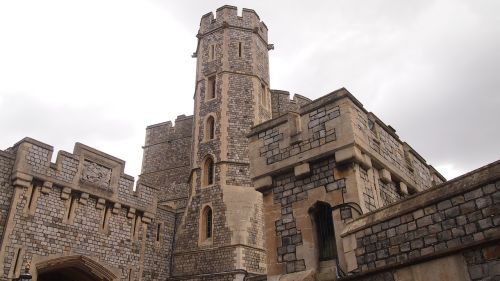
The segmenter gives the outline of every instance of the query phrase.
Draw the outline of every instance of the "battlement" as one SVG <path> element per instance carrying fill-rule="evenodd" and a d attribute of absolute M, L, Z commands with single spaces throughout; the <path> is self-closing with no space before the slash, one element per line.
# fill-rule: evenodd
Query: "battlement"
<path fill-rule="evenodd" d="M 294 166 L 299 158 L 302 162 L 335 154 L 338 161 L 342 159 L 357 162 L 366 169 L 373 167 L 389 171 L 393 180 L 404 183 L 410 191 L 424 190 L 445 180 L 442 176 L 433 172 L 422 157 L 396 135 L 394 129 L 384 123 L 372 113 L 367 111 L 359 101 L 350 93 L 344 87 L 331 93 L 312 101 L 307 102 L 306 98 L 300 96 L 296 98 L 304 103 L 299 106 L 288 99 L 290 93 L 282 91 L 273 91 L 273 118 L 252 128 L 249 136 L 251 157 L 256 160 L 252 168 L 252 173 L 256 178 L 284 170 Z"/>
<path fill-rule="evenodd" d="M 226 5 L 216 9 L 216 17 L 210 12 L 202 16 L 198 35 L 199 37 L 216 29 L 226 27 L 230 27 L 244 29 L 248 29 L 260 35 L 263 40 L 267 42 L 268 29 L 264 22 L 260 21 L 260 18 L 254 10 L 245 8 L 242 9 L 242 15 L 238 17 L 238 9 L 234 6 Z"/>
<path fill-rule="evenodd" d="M 125 161 L 80 143 L 75 144 L 73 152 L 59 151 L 55 163 L 50 162 L 54 151 L 52 146 L 28 137 L 15 144 L 10 150 L 15 152 L 15 163 L 13 169 L 12 180 L 19 182 L 42 182 L 45 192 L 50 193 L 54 186 L 59 186 L 68 197 L 73 193 L 84 194 L 83 198 L 92 197 L 96 198 L 104 202 L 108 202 L 125 206 L 148 213 L 156 213 L 155 189 L 140 182 L 136 183 L 136 187 L 134 191 L 134 177 L 124 174 Z M 62 194 L 63 199 L 67 196 Z"/>
<path fill-rule="evenodd" d="M 193 115 L 188 116 L 180 115 L 176 118 L 174 126 L 171 121 L 168 121 L 151 125 L 146 128 L 146 134 L 145 147 L 159 143 L 183 138 L 192 136 Z"/>
<path fill-rule="evenodd" d="M 270 90 L 271 94 L 272 113 L 272 117 L 275 118 L 280 116 L 289 112 L 289 111 L 298 112 L 300 107 L 311 102 L 311 99 L 304 96 L 298 94 L 294 94 L 292 99 L 290 99 L 290 94 L 288 91 L 278 90 Z"/>

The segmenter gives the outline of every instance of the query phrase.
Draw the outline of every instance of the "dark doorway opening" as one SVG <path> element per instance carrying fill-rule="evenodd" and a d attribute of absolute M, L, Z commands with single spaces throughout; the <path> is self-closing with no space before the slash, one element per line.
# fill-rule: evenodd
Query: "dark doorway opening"
<path fill-rule="evenodd" d="M 62 268 L 41 273 L 38 277 L 38 281 L 100 281 L 104 279 L 96 277 L 85 271 L 79 268 L 75 267 L 68 267 Z"/>
<path fill-rule="evenodd" d="M 336 242 L 335 235 L 332 213 L 332 207 L 328 203 L 322 202 L 317 202 L 312 208 L 311 210 L 316 230 L 317 236 L 319 255 L 319 260 L 322 261 L 331 260 L 337 258 Z"/>

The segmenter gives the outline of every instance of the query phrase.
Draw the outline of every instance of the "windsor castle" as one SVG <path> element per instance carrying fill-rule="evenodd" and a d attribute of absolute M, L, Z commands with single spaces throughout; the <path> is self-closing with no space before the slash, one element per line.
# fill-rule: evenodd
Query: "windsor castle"
<path fill-rule="evenodd" d="M 15 280 L 28 272 L 35 281 L 236 280 L 388 280 L 500 280 L 500 162 L 496 162 L 447 182 L 418 152 L 396 134 L 396 130 L 371 113 L 344 87 L 314 100 L 271 88 L 268 55 L 273 46 L 268 40 L 268 28 L 254 10 L 242 9 L 241 17 L 234 6 L 225 6 L 202 16 L 197 36 L 194 114 L 147 127 L 141 174 L 137 180 L 124 173 L 125 161 L 77 142 L 72 153 L 59 150 L 55 163 L 51 162 L 54 147 L 34 139 L 25 138 L 0 153 L 0 280 Z"/>

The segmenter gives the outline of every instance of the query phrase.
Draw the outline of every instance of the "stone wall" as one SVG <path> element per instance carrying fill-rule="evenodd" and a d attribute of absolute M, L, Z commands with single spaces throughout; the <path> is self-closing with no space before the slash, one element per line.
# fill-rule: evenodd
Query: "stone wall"
<path fill-rule="evenodd" d="M 171 202 L 178 207 L 184 207 L 188 194 L 188 180 L 191 169 L 191 158 L 192 136 L 193 117 L 181 115 L 175 121 L 175 126 L 170 122 L 147 126 L 142 167 L 140 178 L 142 182 L 156 187 L 160 190 L 158 200 L 161 202 Z"/>
<path fill-rule="evenodd" d="M 311 100 L 303 96 L 296 94 L 293 97 L 293 99 L 290 99 L 290 93 L 286 91 L 278 90 L 271 90 L 272 108 L 272 118 L 276 118 L 289 112 L 290 111 L 294 112 L 298 112 L 301 106 L 310 102 Z"/>
<path fill-rule="evenodd" d="M 2 238 L 7 224 L 7 220 L 10 207 L 12 200 L 14 189 L 11 184 L 11 178 L 10 180 L 15 159 L 15 155 L 9 152 L 3 151 L 0 150 L 0 238 Z"/>
<path fill-rule="evenodd" d="M 255 179 L 261 178 L 315 158 L 334 155 L 340 164 L 355 163 L 360 165 L 354 169 L 356 175 L 356 185 L 361 198 L 363 211 L 371 211 L 417 191 L 426 189 L 445 180 L 444 178 L 407 144 L 401 141 L 392 128 L 386 125 L 373 114 L 366 111 L 361 103 L 356 100 L 346 89 L 340 89 L 320 98 L 304 104 L 294 112 L 290 112 L 254 127 L 249 135 L 250 139 L 250 151 L 253 162 L 251 168 Z M 277 92 L 275 96 L 285 96 L 285 94 Z"/>
<path fill-rule="evenodd" d="M 310 231 L 310 229 L 302 229 L 297 224 L 295 216 L 302 216 L 298 210 L 294 210 L 293 203 L 307 199 L 311 194 L 308 190 L 312 191 L 317 188 L 323 189 L 324 191 L 329 192 L 345 188 L 345 182 L 343 179 L 335 180 L 333 176 L 334 161 L 332 158 L 322 160 L 311 164 L 311 174 L 305 177 L 297 178 L 293 172 L 281 174 L 273 179 L 272 189 L 273 197 L 273 204 L 280 204 L 281 214 L 279 219 L 274 222 L 275 235 L 280 242 L 277 249 L 268 249 L 271 251 L 277 251 L 277 260 L 270 263 L 283 263 L 285 266 L 285 272 L 290 273 L 306 270 L 304 257 L 298 257 L 296 252 L 298 247 L 303 244 L 302 231 Z M 269 205 L 265 207 L 271 208 Z"/>
<path fill-rule="evenodd" d="M 348 261 L 347 271 L 358 275 L 386 271 L 382 280 L 401 280 L 401 270 L 419 263 L 448 256 L 458 256 L 463 263 L 462 267 L 466 266 L 471 280 L 491 280 L 486 278 L 500 278 L 500 251 L 497 245 L 500 240 L 500 178 L 500 162 L 496 162 L 453 180 L 361 217 L 347 225 L 342 235 L 345 253 Z"/>
<path fill-rule="evenodd" d="M 171 266 L 173 250 L 174 237 L 175 219 L 176 215 L 174 211 L 166 207 L 160 206 L 157 210 L 155 218 L 147 229 L 145 251 L 143 280 L 166 280 L 171 274 Z"/>
<path fill-rule="evenodd" d="M 0 279 L 17 277 L 28 261 L 32 263 L 31 271 L 36 280 L 38 266 L 49 263 L 53 259 L 63 260 L 75 256 L 81 256 L 92 259 L 112 272 L 121 280 L 142 279 L 143 275 L 151 276 L 153 270 L 159 276 L 169 276 L 168 266 L 158 270 L 155 265 L 168 259 L 172 245 L 173 220 L 174 214 L 170 212 L 160 212 L 157 219 L 164 221 L 160 240 L 156 242 L 156 224 L 150 224 L 157 213 L 156 204 L 156 189 L 140 183 L 133 189 L 134 181 L 132 177 L 123 174 L 124 161 L 81 144 L 77 143 L 73 153 L 60 151 L 55 163 L 50 162 L 53 151 L 53 147 L 32 139 L 26 138 L 16 144 L 6 152 L 0 152 L 1 208 L 2 238 L 0 252 L 1 268 Z"/>

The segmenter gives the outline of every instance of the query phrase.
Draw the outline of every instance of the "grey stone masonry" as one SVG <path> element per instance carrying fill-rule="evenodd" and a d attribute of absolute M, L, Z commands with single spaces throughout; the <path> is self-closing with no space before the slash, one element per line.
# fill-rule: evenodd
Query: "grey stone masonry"
<path fill-rule="evenodd" d="M 51 259 L 69 259 L 81 257 L 99 263 L 116 276 L 117 280 L 136 280 L 145 276 L 155 276 L 165 278 L 169 275 L 169 268 L 157 266 L 169 258 L 172 247 L 173 213 L 162 211 L 157 218 L 164 222 L 159 229 L 156 224 L 152 225 L 157 210 L 156 189 L 138 182 L 134 191 L 134 179 L 124 173 L 124 161 L 79 143 L 75 144 L 74 153 L 59 151 L 55 164 L 50 162 L 54 149 L 48 145 L 33 139 L 25 138 L 6 151 L 0 151 L 0 233 L 2 238 L 0 252 L 0 280 L 18 278 L 19 270 L 29 263 L 35 268 Z"/>
<path fill-rule="evenodd" d="M 192 136 L 193 116 L 188 116 L 180 115 L 175 121 L 175 126 L 172 126 L 172 122 L 167 122 L 154 125 L 148 126 L 146 130 L 146 136 L 140 180 L 144 183 L 155 187 L 159 190 L 158 197 L 158 202 L 172 202 L 177 207 L 184 207 L 187 200 L 189 184 L 187 184 L 191 168 L 191 158 Z"/>
<path fill-rule="evenodd" d="M 364 272 L 387 268 L 397 265 L 444 255 L 455 251 L 489 243 L 498 243 L 500 236 L 500 161 L 446 183 L 361 217 L 348 225 L 341 237 L 346 237 L 354 235 L 356 243 L 353 252 L 356 258 L 356 266 L 353 272 Z M 497 276 L 500 253 L 496 247 L 495 254 L 490 254 L 488 260 L 477 258 L 468 258 L 470 276 L 472 280 L 478 280 L 486 276 Z M 468 257 L 472 255 L 464 250 L 464 255 Z M 486 273 L 490 271 L 495 273 L 493 275 Z M 479 256 L 484 254 L 473 254 Z"/>

